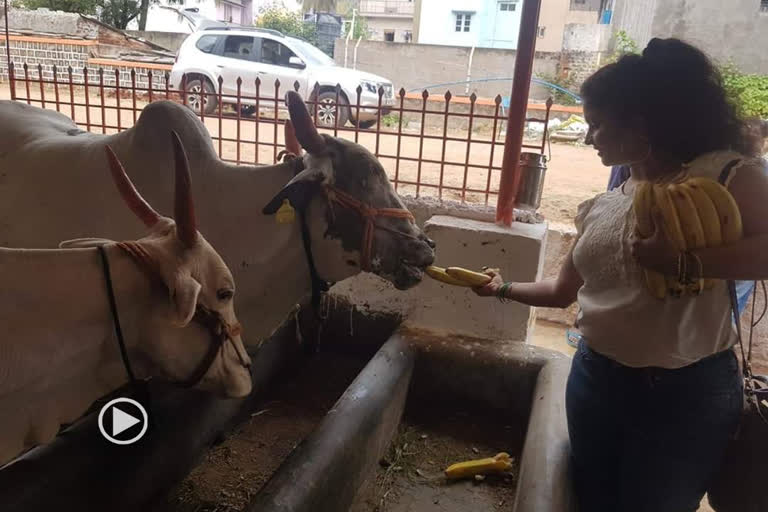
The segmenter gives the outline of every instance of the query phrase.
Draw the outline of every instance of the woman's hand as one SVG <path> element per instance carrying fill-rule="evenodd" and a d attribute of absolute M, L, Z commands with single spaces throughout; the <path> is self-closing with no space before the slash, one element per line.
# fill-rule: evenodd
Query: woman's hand
<path fill-rule="evenodd" d="M 499 288 L 504 284 L 503 278 L 499 272 L 490 269 L 486 269 L 485 273 L 492 277 L 491 281 L 487 284 L 481 287 L 473 288 L 473 290 L 477 295 L 486 297 L 491 296 L 497 296 Z"/>
<path fill-rule="evenodd" d="M 667 237 L 662 227 L 664 220 L 660 210 L 654 210 L 653 215 L 655 230 L 653 234 L 647 238 L 641 238 L 636 233 L 631 236 L 628 242 L 630 253 L 636 260 L 640 266 L 671 276 L 676 275 L 678 271 L 677 266 L 680 251 L 676 249 Z"/>

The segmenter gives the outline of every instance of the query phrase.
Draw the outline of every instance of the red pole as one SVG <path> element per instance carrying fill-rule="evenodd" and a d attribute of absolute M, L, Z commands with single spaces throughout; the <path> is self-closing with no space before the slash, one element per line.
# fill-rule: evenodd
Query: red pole
<path fill-rule="evenodd" d="M 13 79 L 11 69 L 10 37 L 9 34 L 8 9 L 8 0 L 4 0 L 4 5 L 5 31 L 6 52 L 8 71 L 9 78 L 9 82 Z M 14 85 L 15 84 L 11 83 L 11 90 L 13 95 Z"/>
<path fill-rule="evenodd" d="M 521 23 L 515 60 L 515 64 L 504 148 L 499 195 L 496 217 L 496 222 L 509 226 L 514 220 L 514 206 L 520 180 L 519 169 L 519 161 L 522 148 L 523 133 L 535 51 L 541 0 L 524 0 L 521 19 Z"/>

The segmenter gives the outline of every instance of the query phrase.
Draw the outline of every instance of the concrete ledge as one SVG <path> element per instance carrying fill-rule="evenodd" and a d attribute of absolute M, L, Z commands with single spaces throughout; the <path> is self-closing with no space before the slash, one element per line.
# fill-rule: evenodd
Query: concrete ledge
<path fill-rule="evenodd" d="M 530 224 L 516 223 L 509 228 L 493 223 L 441 215 L 436 215 L 424 224 L 424 233 L 435 241 L 439 250 L 435 264 L 439 266 L 460 266 L 477 270 L 485 266 L 500 268 L 504 278 L 511 281 L 528 282 L 537 280 L 542 270 L 544 246 L 546 238 L 546 224 Z M 532 317 L 532 308 L 521 304 L 510 304 L 502 305 L 495 301 L 478 297 L 470 289 L 451 286 L 427 278 L 413 293 L 414 307 L 406 321 L 406 326 L 449 335 L 456 334 L 481 338 L 526 341 Z"/>
<path fill-rule="evenodd" d="M 514 512 L 576 512 L 576 505 L 569 473 L 569 441 L 565 409 L 565 389 L 570 366 L 567 361 L 553 360 L 545 365 L 538 374 L 532 400 L 532 408 L 520 463 Z"/>
<path fill-rule="evenodd" d="M 361 486 L 374 471 L 395 433 L 401 418 L 414 364 L 415 352 L 396 334 L 384 345 L 350 386 L 314 432 L 296 448 L 245 510 L 249 512 L 338 512 L 348 509 Z"/>

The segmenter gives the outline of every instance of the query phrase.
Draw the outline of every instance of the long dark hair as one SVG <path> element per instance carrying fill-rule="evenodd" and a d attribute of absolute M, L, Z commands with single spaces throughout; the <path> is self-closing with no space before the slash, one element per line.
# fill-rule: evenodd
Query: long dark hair
<path fill-rule="evenodd" d="M 730 149 L 749 156 L 755 156 L 754 132 L 749 130 L 727 98 L 720 73 L 702 51 L 678 39 L 663 39 L 653 38 L 641 55 L 625 55 L 616 62 L 602 67 L 585 81 L 581 89 L 585 104 L 618 121 L 640 118 L 644 121 L 650 145 L 655 155 L 665 159 L 684 163 L 710 151 Z"/>

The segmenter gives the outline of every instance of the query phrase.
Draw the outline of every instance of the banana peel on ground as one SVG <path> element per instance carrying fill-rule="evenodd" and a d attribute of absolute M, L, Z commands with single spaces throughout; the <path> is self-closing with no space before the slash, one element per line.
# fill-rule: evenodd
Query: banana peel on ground
<path fill-rule="evenodd" d="M 453 464 L 445 469 L 445 477 L 452 480 L 464 478 L 471 478 L 477 475 L 481 475 L 493 473 L 504 473 L 512 468 L 512 459 L 508 453 L 504 452 L 500 452 L 494 457 L 465 461 Z"/>
<path fill-rule="evenodd" d="M 450 267 L 446 268 L 434 266 L 431 266 L 426 268 L 426 273 L 432 278 L 450 285 L 468 287 L 477 287 L 484 286 L 490 282 L 492 278 L 488 274 L 476 272 L 459 267 Z"/>

